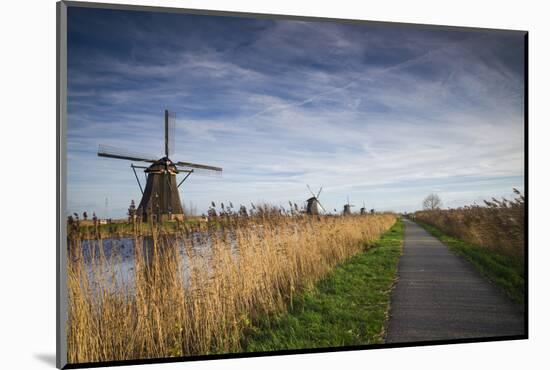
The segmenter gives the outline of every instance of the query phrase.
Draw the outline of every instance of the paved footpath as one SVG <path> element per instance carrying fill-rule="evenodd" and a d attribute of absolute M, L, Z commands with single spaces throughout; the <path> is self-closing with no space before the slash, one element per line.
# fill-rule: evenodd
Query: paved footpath
<path fill-rule="evenodd" d="M 453 253 L 443 244 L 414 222 L 404 219 L 405 227 L 404 249 L 398 268 L 398 280 L 391 297 L 390 319 L 387 330 L 386 343 L 393 343 L 420 341 L 445 340 L 467 338 L 482 338 L 524 334 L 524 321 L 522 308 L 511 300 L 495 286 L 477 272 L 470 263 Z"/>

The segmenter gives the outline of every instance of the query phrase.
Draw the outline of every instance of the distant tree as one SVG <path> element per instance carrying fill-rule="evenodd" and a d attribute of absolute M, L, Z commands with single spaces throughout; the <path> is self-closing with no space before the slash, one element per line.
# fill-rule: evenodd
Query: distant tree
<path fill-rule="evenodd" d="M 440 209 L 443 205 L 443 204 L 440 198 L 437 194 L 433 193 L 432 193 L 425 198 L 423 202 L 423 209 L 428 210 L 436 210 Z"/>

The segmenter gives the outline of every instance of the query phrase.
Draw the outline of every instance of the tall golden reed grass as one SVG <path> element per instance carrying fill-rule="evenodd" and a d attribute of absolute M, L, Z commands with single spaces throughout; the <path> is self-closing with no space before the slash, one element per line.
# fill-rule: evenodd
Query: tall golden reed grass
<path fill-rule="evenodd" d="M 525 233 L 525 198 L 517 189 L 513 189 L 516 197 L 511 200 L 506 199 L 498 200 L 494 198 L 490 201 L 484 201 L 484 206 L 473 205 L 455 209 L 422 211 L 415 213 L 416 219 L 435 226 L 445 233 L 466 241 L 498 252 L 516 259 L 523 266 L 525 245 L 524 237 Z"/>
<path fill-rule="evenodd" d="M 132 275 L 126 280 L 117 279 L 117 265 L 122 258 L 115 253 L 108 256 L 100 250 L 88 257 L 82 253 L 81 242 L 77 239 L 70 240 L 68 268 L 69 309 L 68 316 L 68 362 L 75 363 L 236 352 L 242 350 L 240 341 L 244 329 L 261 316 L 282 311 L 291 306 L 293 295 L 319 280 L 336 265 L 362 250 L 365 242 L 374 241 L 394 224 L 395 216 L 390 214 L 344 217 L 327 216 L 313 217 L 283 214 L 275 212 L 258 212 L 255 217 L 229 217 L 191 226 L 181 224 L 176 234 L 166 232 L 160 227 L 152 226 L 150 250 L 143 248 L 144 239 L 136 235 Z M 181 244 L 185 252 L 181 256 Z"/>

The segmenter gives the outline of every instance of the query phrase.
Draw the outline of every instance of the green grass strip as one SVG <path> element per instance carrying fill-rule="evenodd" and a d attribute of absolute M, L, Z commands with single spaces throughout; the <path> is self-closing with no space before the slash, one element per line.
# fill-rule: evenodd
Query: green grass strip
<path fill-rule="evenodd" d="M 487 278 L 502 289 L 510 298 L 519 303 L 523 304 L 524 300 L 524 269 L 521 263 L 510 257 L 477 245 L 472 244 L 445 234 L 437 228 L 424 222 L 415 221 L 427 231 L 445 244 L 454 252 L 468 260 L 479 271 Z"/>
<path fill-rule="evenodd" d="M 397 266 L 402 249 L 404 226 L 402 221 L 398 220 L 391 229 L 382 236 L 378 241 L 365 246 L 365 251 L 353 257 L 337 267 L 326 277 L 320 281 L 311 289 L 294 297 L 292 309 L 287 313 L 265 318 L 248 330 L 243 341 L 244 351 L 268 351 L 288 349 L 316 348 L 383 343 L 385 334 L 385 327 L 388 315 L 391 289 L 397 274 Z"/>

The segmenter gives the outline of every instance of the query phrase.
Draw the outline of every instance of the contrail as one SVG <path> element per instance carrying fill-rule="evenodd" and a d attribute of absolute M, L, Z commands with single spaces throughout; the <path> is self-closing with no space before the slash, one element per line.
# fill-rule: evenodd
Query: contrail
<path fill-rule="evenodd" d="M 294 103 L 285 104 L 274 106 L 269 107 L 265 109 L 250 116 L 250 118 L 253 118 L 273 110 L 282 110 L 293 107 L 297 106 L 301 106 L 313 101 L 317 98 L 321 96 L 329 94 L 334 92 L 348 89 L 352 84 L 357 81 L 354 80 L 341 87 L 335 87 L 320 93 L 312 96 L 304 100 Z"/>
<path fill-rule="evenodd" d="M 485 38 L 486 35 L 480 36 L 474 36 L 470 38 L 452 43 L 434 50 L 431 50 L 419 56 L 380 70 L 372 73 L 369 77 L 362 74 L 357 74 L 355 78 L 343 86 L 332 88 L 314 95 L 308 98 L 294 103 L 284 104 L 269 107 L 250 116 L 250 119 L 264 114 L 271 111 L 284 110 L 293 107 L 301 106 L 311 102 L 320 97 L 328 94 L 349 89 L 355 83 L 366 80 L 371 81 L 393 71 L 405 68 L 418 63 L 429 59 L 432 55 L 455 47 L 470 41 L 470 40 L 475 39 Z"/>

